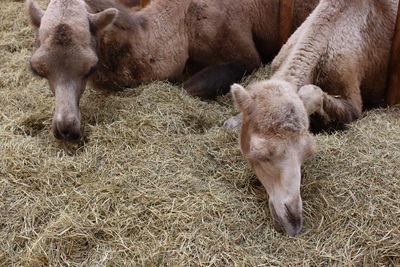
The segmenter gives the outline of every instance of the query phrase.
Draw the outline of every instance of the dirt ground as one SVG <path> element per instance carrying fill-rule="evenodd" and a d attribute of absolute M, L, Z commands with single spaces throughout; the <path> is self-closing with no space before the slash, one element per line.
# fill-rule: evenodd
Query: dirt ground
<path fill-rule="evenodd" d="M 400 107 L 394 107 L 369 111 L 346 131 L 317 135 L 319 152 L 303 166 L 302 194 L 304 202 L 305 225 L 300 236 L 290 239 L 274 231 L 266 206 L 264 190 L 244 161 L 240 153 L 236 133 L 221 129 L 222 122 L 235 113 L 229 95 L 213 102 L 203 102 L 185 95 L 181 88 L 165 82 L 157 82 L 113 94 L 87 89 L 81 103 L 85 140 L 85 144 L 75 147 L 68 147 L 55 141 L 50 131 L 54 99 L 45 81 L 35 77 L 30 73 L 28 62 L 34 43 L 34 32 L 27 24 L 22 1 L 0 0 L 0 266 L 152 266 L 157 265 L 180 266 L 264 266 L 400 266 Z M 265 68 L 251 76 L 250 80 L 267 78 L 269 69 Z"/>

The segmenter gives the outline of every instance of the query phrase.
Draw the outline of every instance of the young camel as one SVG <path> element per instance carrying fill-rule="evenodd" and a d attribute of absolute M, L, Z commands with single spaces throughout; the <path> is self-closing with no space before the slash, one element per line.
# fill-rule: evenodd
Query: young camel
<path fill-rule="evenodd" d="M 228 0 L 224 1 L 204 0 L 183 0 L 153 1 L 146 7 L 138 11 L 132 11 L 114 0 L 52 0 L 44 12 L 33 0 L 26 0 L 31 23 L 38 29 L 38 46 L 30 61 L 32 69 L 35 73 L 48 79 L 51 90 L 55 92 L 56 106 L 53 121 L 53 131 L 56 138 L 72 141 L 80 138 L 80 120 L 79 102 L 88 81 L 92 82 L 94 87 L 112 90 L 117 90 L 153 80 L 175 79 L 183 75 L 186 65 L 206 68 L 187 81 L 184 86 L 190 94 L 206 98 L 228 91 L 231 84 L 242 77 L 244 72 L 253 70 L 259 66 L 263 58 L 267 60 L 277 53 L 279 46 L 279 20 L 278 16 L 279 0 Z M 319 0 L 297 0 L 294 22 L 297 26 L 303 21 Z"/>
<path fill-rule="evenodd" d="M 326 127 L 335 127 L 349 123 L 359 118 L 364 105 L 377 105 L 383 103 L 391 42 L 393 34 L 397 7 L 397 0 L 322 0 L 310 16 L 292 36 L 272 63 L 272 77 L 268 80 L 255 83 L 248 86 L 247 91 L 239 85 L 233 85 L 231 89 L 236 106 L 242 112 L 243 116 L 240 138 L 240 144 L 242 152 L 266 190 L 269 196 L 269 207 L 276 228 L 282 230 L 290 236 L 295 236 L 300 232 L 303 223 L 302 214 L 302 201 L 300 193 L 301 164 L 315 152 L 315 141 L 309 130 L 309 115 L 314 114 L 321 116 Z"/>

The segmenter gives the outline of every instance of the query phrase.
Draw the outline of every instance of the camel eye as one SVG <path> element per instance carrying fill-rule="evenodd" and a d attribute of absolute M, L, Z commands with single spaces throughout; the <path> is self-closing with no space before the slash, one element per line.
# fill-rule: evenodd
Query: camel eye
<path fill-rule="evenodd" d="M 89 71 L 84 77 L 85 78 L 86 78 L 90 77 L 93 73 L 97 71 L 98 67 L 98 64 L 97 63 L 91 67 Z"/>
<path fill-rule="evenodd" d="M 40 77 L 45 78 L 46 78 L 46 74 L 40 70 L 39 70 L 33 66 L 32 62 L 30 62 L 30 68 L 33 74 Z"/>
<path fill-rule="evenodd" d="M 266 153 L 264 153 L 260 151 L 252 151 L 251 154 L 252 157 L 257 160 L 261 162 L 269 162 L 273 161 L 271 159 L 271 155 L 270 155 Z"/>
<path fill-rule="evenodd" d="M 270 162 L 270 163 L 280 159 L 284 156 L 285 151 L 285 147 L 275 144 L 264 144 L 266 145 L 262 147 L 258 147 L 254 146 L 250 148 L 250 155 L 255 159 L 261 162 Z"/>
<path fill-rule="evenodd" d="M 250 153 L 251 157 L 261 162 L 270 162 L 273 155 L 272 156 L 270 152 L 264 148 L 257 148 L 253 146 L 253 147 L 250 148 Z"/>

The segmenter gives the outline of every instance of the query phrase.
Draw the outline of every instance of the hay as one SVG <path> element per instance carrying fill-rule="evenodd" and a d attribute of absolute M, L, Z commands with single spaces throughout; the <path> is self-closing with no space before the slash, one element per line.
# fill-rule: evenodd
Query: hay
<path fill-rule="evenodd" d="M 395 266 L 400 264 L 400 136 L 400 108 L 372 110 L 346 131 L 318 137 L 319 153 L 304 166 L 302 191 L 305 211 L 305 225 L 300 237 L 290 238 L 280 235 L 272 229 L 270 216 L 265 213 L 264 190 L 242 159 L 237 143 L 237 134 L 221 130 L 221 123 L 234 113 L 228 97 L 207 103 L 186 96 L 180 88 L 163 82 L 158 82 L 106 96 L 96 91 L 88 89 L 81 104 L 84 119 L 86 143 L 76 148 L 64 147 L 55 142 L 50 134 L 53 100 L 45 81 L 32 77 L 28 69 L 28 61 L 34 41 L 32 31 L 23 18 L 23 3 L 3 0 L 0 4 L 0 107 L 0 266 L 63 266 L 190 265 L 292 265 L 358 265 Z M 267 76 L 265 68 L 250 79 Z"/>

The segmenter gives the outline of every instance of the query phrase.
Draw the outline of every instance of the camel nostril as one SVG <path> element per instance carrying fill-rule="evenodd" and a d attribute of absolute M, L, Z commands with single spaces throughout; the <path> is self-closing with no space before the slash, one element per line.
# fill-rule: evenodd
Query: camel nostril
<path fill-rule="evenodd" d="M 284 228 L 278 218 L 279 218 L 277 214 L 273 204 L 270 201 L 269 205 L 269 209 L 272 219 L 272 224 L 274 229 L 278 232 L 284 234 L 285 232 Z"/>
<path fill-rule="evenodd" d="M 53 134 L 57 139 L 62 140 L 71 141 L 75 141 L 79 139 L 81 135 L 80 130 L 80 126 L 79 122 L 74 120 L 70 120 L 66 121 L 61 120 L 59 121 L 54 122 L 53 127 Z"/>
<path fill-rule="evenodd" d="M 59 130 L 62 135 L 65 136 L 69 135 L 70 131 L 68 128 L 62 128 Z"/>
<path fill-rule="evenodd" d="M 296 204 L 291 205 L 285 204 L 277 206 L 278 210 L 276 208 L 274 204 L 270 200 L 269 204 L 269 208 L 272 219 L 273 226 L 275 230 L 283 234 L 293 237 L 299 234 L 302 228 L 303 224 L 302 210 L 301 206 L 295 205 Z"/>
<path fill-rule="evenodd" d="M 59 140 L 63 139 L 63 137 L 56 127 L 54 127 L 53 130 L 53 134 L 55 138 Z"/>
<path fill-rule="evenodd" d="M 77 130 L 65 131 L 67 130 L 61 131 L 55 129 L 53 133 L 55 137 L 56 138 L 60 140 L 73 141 L 75 141 L 79 139 L 81 135 L 80 133 L 81 132 Z"/>
<path fill-rule="evenodd" d="M 79 139 L 80 137 L 80 132 L 72 132 L 68 134 L 65 139 L 69 141 L 75 141 Z"/>
<path fill-rule="evenodd" d="M 293 227 L 297 228 L 302 225 L 302 217 L 300 212 L 296 212 L 291 209 L 290 208 L 286 203 L 285 205 L 287 218 L 289 222 L 289 223 L 293 225 Z"/>
<path fill-rule="evenodd" d="M 303 224 L 302 210 L 301 209 L 299 210 L 295 208 L 292 208 L 286 204 L 285 203 L 286 214 L 286 218 L 289 224 L 291 225 L 290 230 L 289 229 L 286 231 L 288 235 L 292 237 L 298 235 L 300 232 L 302 228 Z"/>

